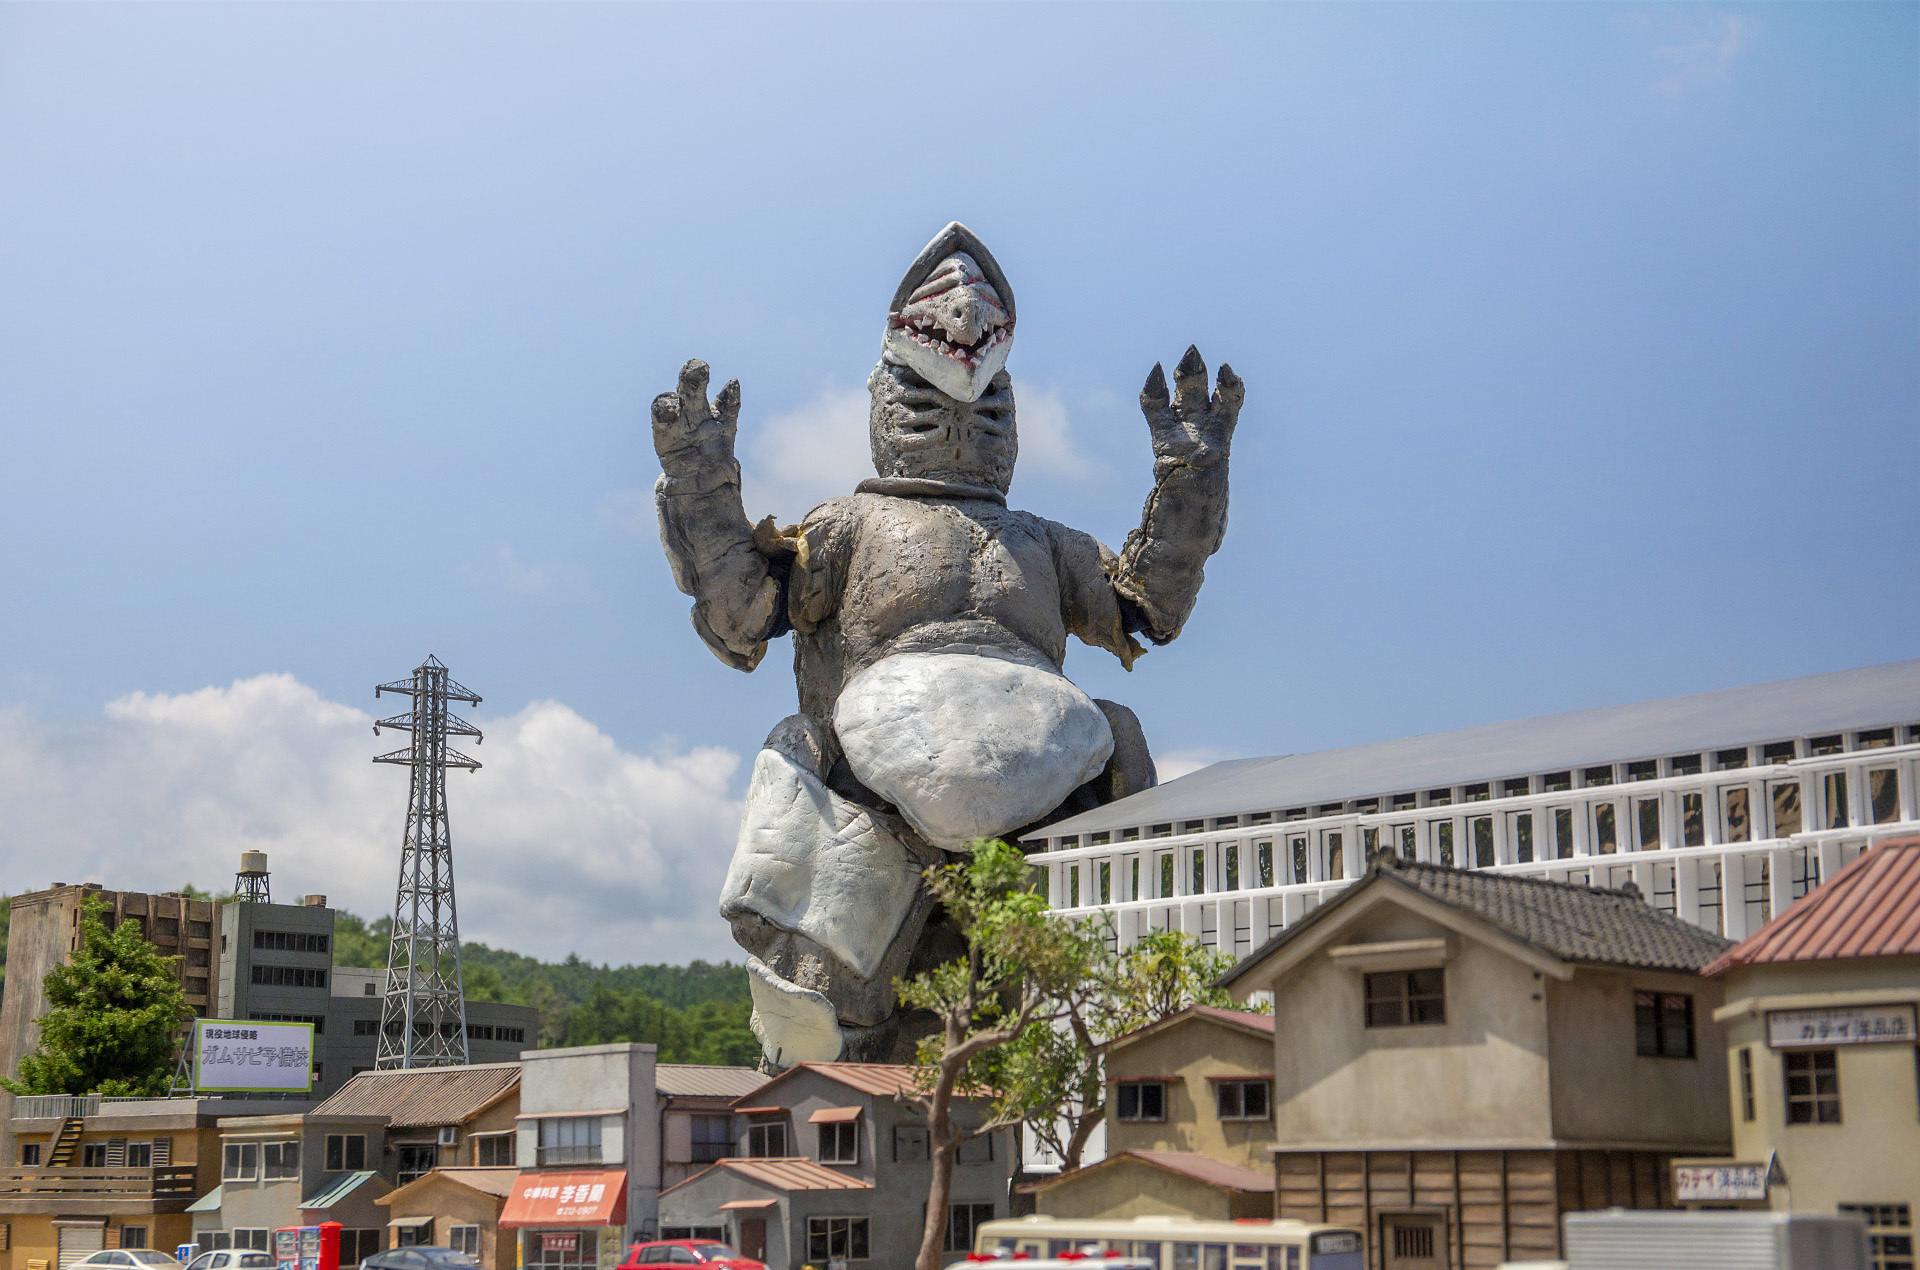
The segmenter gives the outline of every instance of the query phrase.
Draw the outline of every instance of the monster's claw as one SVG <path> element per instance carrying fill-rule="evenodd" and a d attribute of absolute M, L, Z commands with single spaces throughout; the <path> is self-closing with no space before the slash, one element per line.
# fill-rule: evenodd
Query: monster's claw
<path fill-rule="evenodd" d="M 652 417 L 655 424 L 659 426 L 670 426 L 678 422 L 681 414 L 679 399 L 674 393 L 663 393 L 654 398 L 651 408 Z"/>
<path fill-rule="evenodd" d="M 698 359 L 691 359 L 681 368 L 677 389 L 682 415 L 691 423 L 696 425 L 710 414 L 706 393 L 709 377 L 709 366 Z"/>
<path fill-rule="evenodd" d="M 1208 399 L 1207 369 L 1196 346 L 1190 346 L 1178 365 L 1175 374 L 1175 403 L 1183 415 L 1204 410 Z"/>
<path fill-rule="evenodd" d="M 722 389 L 714 403 L 714 411 L 724 426 L 731 428 L 736 424 L 740 405 L 740 387 L 738 379 L 729 381 Z"/>
<path fill-rule="evenodd" d="M 1149 375 L 1143 388 L 1140 397 L 1142 409 L 1151 416 L 1168 409 L 1171 405 L 1164 370 L 1160 364 L 1156 363 Z"/>
<path fill-rule="evenodd" d="M 1244 383 L 1232 370 L 1228 364 L 1222 363 L 1218 370 L 1215 403 L 1217 408 L 1224 408 L 1231 416 L 1236 416 L 1244 401 L 1245 391 Z"/>

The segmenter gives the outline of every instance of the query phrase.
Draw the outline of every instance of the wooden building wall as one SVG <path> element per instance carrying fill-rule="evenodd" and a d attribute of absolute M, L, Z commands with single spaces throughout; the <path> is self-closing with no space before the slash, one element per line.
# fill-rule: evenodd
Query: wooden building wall
<path fill-rule="evenodd" d="M 1444 1215 L 1449 1267 L 1494 1267 L 1508 1260 L 1552 1260 L 1560 1258 L 1560 1214 L 1604 1207 L 1670 1208 L 1668 1154 L 1640 1151 L 1564 1150 L 1465 1150 L 1449 1151 L 1276 1152 L 1276 1217 L 1355 1226 L 1367 1233 L 1368 1266 L 1383 1270 L 1380 1216 L 1401 1212 Z"/>

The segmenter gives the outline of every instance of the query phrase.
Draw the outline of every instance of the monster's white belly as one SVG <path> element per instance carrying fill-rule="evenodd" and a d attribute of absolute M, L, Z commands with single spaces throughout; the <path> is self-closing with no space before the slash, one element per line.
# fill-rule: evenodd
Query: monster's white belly
<path fill-rule="evenodd" d="M 999 836 L 1028 824 L 1054 809 L 1073 789 L 1100 773 L 1112 754 L 1113 736 L 1105 715 L 1084 692 L 1050 668 L 972 651 L 894 654 L 861 671 L 845 685 L 834 708 L 834 726 L 850 768 L 863 784 L 891 802 L 932 844 L 955 850 L 975 838 Z"/>

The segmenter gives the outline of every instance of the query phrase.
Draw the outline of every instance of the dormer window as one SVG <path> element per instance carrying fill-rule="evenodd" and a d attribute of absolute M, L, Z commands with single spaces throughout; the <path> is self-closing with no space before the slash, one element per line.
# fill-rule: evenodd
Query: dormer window
<path fill-rule="evenodd" d="M 857 1107 L 825 1108 L 813 1113 L 809 1120 L 817 1129 L 816 1160 L 822 1164 L 853 1165 L 859 1162 L 859 1121 L 862 1110 Z"/>

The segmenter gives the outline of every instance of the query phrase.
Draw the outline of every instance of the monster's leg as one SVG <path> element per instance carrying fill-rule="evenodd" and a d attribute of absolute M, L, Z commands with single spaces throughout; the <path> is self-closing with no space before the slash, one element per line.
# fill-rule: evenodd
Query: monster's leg
<path fill-rule="evenodd" d="M 736 940 L 750 952 L 756 1028 L 770 1066 L 839 1058 L 847 1048 L 848 1034 L 886 1023 L 895 1012 L 892 979 L 905 971 L 932 905 L 920 872 L 940 857 L 895 816 L 854 803 L 828 787 L 824 778 L 837 755 L 831 728 L 817 719 L 797 714 L 777 725 L 755 762 L 739 839 L 720 902 L 720 913 L 732 924 Z"/>

